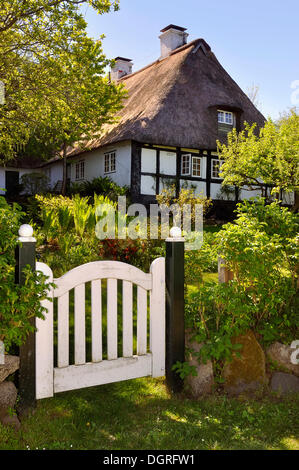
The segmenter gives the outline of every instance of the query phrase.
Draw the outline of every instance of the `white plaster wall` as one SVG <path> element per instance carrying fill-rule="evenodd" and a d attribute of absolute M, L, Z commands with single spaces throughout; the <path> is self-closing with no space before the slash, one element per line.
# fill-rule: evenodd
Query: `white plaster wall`
<path fill-rule="evenodd" d="M 63 164 L 62 160 L 56 162 L 43 167 L 40 169 L 48 176 L 49 180 L 50 187 L 52 190 L 57 182 L 58 181 L 62 181 L 63 177 Z"/>
<path fill-rule="evenodd" d="M 156 195 L 156 178 L 148 175 L 141 175 L 141 187 L 140 191 L 142 195 Z"/>
<path fill-rule="evenodd" d="M 152 149 L 142 148 L 141 153 L 141 172 L 150 173 L 156 173 L 156 150 Z"/>
<path fill-rule="evenodd" d="M 172 175 L 176 175 L 176 163 L 177 165 L 176 153 L 172 152 L 162 151 L 160 151 L 160 172 L 161 174 Z"/>
<path fill-rule="evenodd" d="M 176 179 L 174 178 L 160 178 L 159 181 L 159 193 L 164 189 L 169 189 L 170 187 L 171 186 L 176 184 Z"/>
<path fill-rule="evenodd" d="M 206 196 L 206 182 L 204 182 L 193 180 L 180 180 L 180 186 L 181 188 L 185 186 L 187 183 L 187 187 L 190 188 L 195 186 L 195 194 L 200 194 L 200 193 L 205 196 Z"/>
<path fill-rule="evenodd" d="M 254 190 L 249 190 L 244 187 L 244 188 L 240 190 L 239 195 L 239 199 L 243 200 L 252 198 L 253 197 L 261 196 L 262 195 L 262 191 L 260 189 Z"/>
<path fill-rule="evenodd" d="M 210 197 L 211 199 L 220 200 L 230 200 L 234 201 L 235 199 L 235 191 L 227 197 L 228 196 L 224 194 L 220 194 L 221 184 L 221 182 L 217 183 L 211 183 L 210 186 Z"/>
<path fill-rule="evenodd" d="M 71 166 L 71 182 L 79 182 L 83 180 L 75 180 L 75 163 L 83 160 L 85 161 L 85 175 L 84 180 L 88 180 L 90 181 L 95 178 L 107 176 L 117 184 L 121 186 L 127 185 L 130 186 L 131 180 L 131 142 L 128 141 L 115 144 L 115 145 L 94 150 L 94 151 L 83 154 L 79 157 L 72 159 Z M 116 171 L 111 173 L 104 173 L 104 167 L 105 153 L 113 152 L 114 150 L 116 153 Z"/>
<path fill-rule="evenodd" d="M 287 193 L 283 191 L 282 195 L 282 199 L 283 203 L 290 205 L 293 205 L 295 201 L 295 197 L 293 192 L 291 192 Z"/>

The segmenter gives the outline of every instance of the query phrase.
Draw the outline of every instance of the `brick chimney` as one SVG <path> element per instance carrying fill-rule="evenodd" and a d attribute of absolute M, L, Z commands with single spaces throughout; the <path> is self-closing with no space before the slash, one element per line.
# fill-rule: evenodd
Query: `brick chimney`
<path fill-rule="evenodd" d="M 117 57 L 113 60 L 115 60 L 115 64 L 113 68 L 111 70 L 111 80 L 116 81 L 126 75 L 132 74 L 132 70 L 133 64 L 131 59 L 121 57 Z"/>
<path fill-rule="evenodd" d="M 161 30 L 162 34 L 159 36 L 161 44 L 161 59 L 166 57 L 174 50 L 182 46 L 187 43 L 188 32 L 187 34 L 185 28 L 171 24 Z"/>

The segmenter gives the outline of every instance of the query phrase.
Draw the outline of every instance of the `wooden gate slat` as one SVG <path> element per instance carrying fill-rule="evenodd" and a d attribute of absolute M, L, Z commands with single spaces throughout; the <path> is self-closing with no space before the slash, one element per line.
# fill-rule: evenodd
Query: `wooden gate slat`
<path fill-rule="evenodd" d="M 117 279 L 108 279 L 107 282 L 107 356 L 109 360 L 117 359 L 117 343 L 118 341 L 117 328 Z"/>
<path fill-rule="evenodd" d="M 85 321 L 85 283 L 75 287 L 75 323 L 75 364 L 78 365 L 86 363 L 86 344 Z"/>
<path fill-rule="evenodd" d="M 67 367 L 69 364 L 69 293 L 67 293 L 58 298 L 58 362 L 58 367 Z"/>
<path fill-rule="evenodd" d="M 92 362 L 98 362 L 102 360 L 102 297 L 101 280 L 95 280 L 91 282 L 91 307 L 92 313 L 91 317 L 92 325 L 91 329 L 92 333 Z"/>
<path fill-rule="evenodd" d="M 123 357 L 129 357 L 133 356 L 133 286 L 131 282 L 123 281 L 123 294 L 122 298 L 123 312 L 122 311 L 123 319 Z"/>
<path fill-rule="evenodd" d="M 147 291 L 138 285 L 137 292 L 137 355 L 142 355 L 146 354 L 147 350 Z"/>

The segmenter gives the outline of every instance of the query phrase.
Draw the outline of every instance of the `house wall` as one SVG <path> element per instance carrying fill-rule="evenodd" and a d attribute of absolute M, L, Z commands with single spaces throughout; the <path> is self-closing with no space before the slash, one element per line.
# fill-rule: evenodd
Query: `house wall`
<path fill-rule="evenodd" d="M 9 167 L 0 167 L 0 195 L 5 195 L 5 191 L 2 190 L 5 189 L 5 171 L 18 171 L 19 173 L 19 182 L 22 176 L 23 175 L 29 173 L 35 172 L 38 170 L 30 169 L 25 169 Z"/>
<path fill-rule="evenodd" d="M 137 179 L 139 173 L 135 174 L 133 183 L 140 187 L 139 195 L 135 195 L 135 199 L 144 200 L 150 203 L 150 198 L 154 201 L 155 195 L 165 188 L 170 185 L 175 185 L 177 194 L 182 187 L 189 188 L 194 187 L 196 195 L 200 193 L 207 197 L 211 197 L 211 188 L 212 186 L 214 200 L 221 186 L 221 180 L 211 180 L 211 158 L 217 158 L 217 154 L 203 149 L 194 149 L 167 147 L 156 145 L 142 144 L 138 144 L 133 158 L 136 163 L 136 167 L 140 167 L 139 176 L 140 180 L 138 185 Z M 200 176 L 182 175 L 182 155 L 190 155 L 190 164 L 193 158 L 200 158 Z"/>
<path fill-rule="evenodd" d="M 68 176 L 72 183 L 79 183 L 85 181 L 90 181 L 95 178 L 107 176 L 117 184 L 121 186 L 127 185 L 130 186 L 131 178 L 131 143 L 128 141 L 87 152 L 68 160 Z M 43 171 L 47 174 L 50 179 L 52 190 L 57 182 L 63 180 L 63 162 L 61 161 L 52 163 L 44 167 Z M 110 153 L 115 151 L 116 155 L 116 168 L 115 172 L 105 173 L 104 160 L 105 162 L 105 154 Z M 80 179 L 76 179 L 76 163 L 80 162 L 84 160 L 84 178 Z"/>
<path fill-rule="evenodd" d="M 57 182 L 58 181 L 62 181 L 63 177 L 63 166 L 62 161 L 57 161 L 59 162 L 52 163 L 47 165 L 42 168 L 42 171 L 45 173 L 49 180 L 50 187 L 52 190 Z"/>

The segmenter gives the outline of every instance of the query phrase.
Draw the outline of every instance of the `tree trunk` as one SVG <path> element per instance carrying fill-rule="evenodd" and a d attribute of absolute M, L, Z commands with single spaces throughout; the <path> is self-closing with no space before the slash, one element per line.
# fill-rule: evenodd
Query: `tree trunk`
<path fill-rule="evenodd" d="M 293 212 L 297 212 L 299 208 L 299 192 L 297 191 L 295 191 L 294 194 L 294 202 L 293 209 L 292 207 Z"/>
<path fill-rule="evenodd" d="M 67 151 L 66 153 L 67 148 L 67 144 L 65 142 L 63 145 L 63 174 L 62 191 L 62 195 L 65 196 L 67 188 Z"/>

